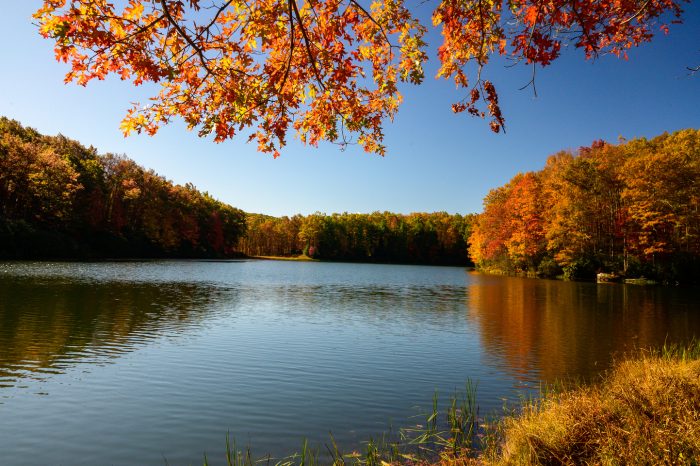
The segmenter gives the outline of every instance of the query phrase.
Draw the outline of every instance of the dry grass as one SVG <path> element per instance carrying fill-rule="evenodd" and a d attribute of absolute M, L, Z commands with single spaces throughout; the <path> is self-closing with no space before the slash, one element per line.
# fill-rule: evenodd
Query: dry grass
<path fill-rule="evenodd" d="M 314 450 L 304 441 L 301 452 L 282 459 L 253 459 L 250 451 L 240 452 L 227 441 L 227 464 L 234 466 L 255 466 L 262 463 L 280 466 L 315 466 L 321 464 L 371 466 L 573 465 L 700 465 L 700 341 L 689 346 L 668 348 L 640 353 L 633 359 L 623 359 L 595 385 L 552 389 L 539 399 L 523 405 L 519 414 L 502 419 L 489 426 L 479 426 L 475 384 L 468 383 L 464 397 L 454 397 L 448 410 L 446 426 L 441 430 L 438 424 L 437 393 L 433 400 L 433 410 L 427 414 L 425 427 L 401 430 L 401 442 L 384 439 L 368 441 L 364 452 L 341 453 L 332 436 L 326 448 L 331 457 L 320 458 L 318 449 Z M 477 437 L 481 438 L 482 451 L 475 451 L 472 447 Z"/>
<path fill-rule="evenodd" d="M 667 348 L 659 352 L 646 352 L 636 359 L 622 361 L 598 384 L 592 387 L 579 387 L 569 391 L 548 394 L 538 401 L 526 405 L 519 416 L 505 419 L 500 426 L 501 441 L 499 446 L 484 453 L 479 462 L 485 464 L 524 465 L 595 464 L 611 465 L 624 464 L 700 464 L 700 345 L 696 344 L 689 348 Z"/>

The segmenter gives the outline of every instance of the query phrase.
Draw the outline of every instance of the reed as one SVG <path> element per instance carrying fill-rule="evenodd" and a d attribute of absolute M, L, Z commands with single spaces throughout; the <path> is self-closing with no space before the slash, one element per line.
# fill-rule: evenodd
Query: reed
<path fill-rule="evenodd" d="M 476 400 L 476 385 L 468 380 L 464 394 L 455 393 L 448 401 L 446 410 L 441 413 L 438 392 L 433 394 L 431 410 L 423 415 L 426 419 L 424 424 L 399 430 L 398 435 L 388 432 L 376 439 L 370 438 L 365 444 L 362 452 L 342 453 L 332 433 L 329 434 L 329 441 L 324 445 L 327 453 L 322 459 L 317 448 L 311 448 L 307 439 L 303 440 L 299 452 L 282 458 L 273 458 L 269 455 L 257 458 L 253 456 L 250 447 L 240 450 L 235 440 L 226 435 L 226 465 L 231 466 L 255 466 L 263 464 L 270 466 L 316 466 L 320 464 L 330 464 L 334 466 L 354 465 L 359 466 L 384 466 L 396 464 L 428 464 L 447 458 L 454 458 L 460 455 L 473 455 L 477 441 L 478 423 L 478 410 Z M 203 465 L 209 466 L 209 461 L 205 453 Z"/>
<path fill-rule="evenodd" d="M 255 466 L 261 464 L 280 466 L 316 466 L 320 464 L 371 466 L 410 465 L 429 466 L 593 464 L 700 464 L 700 340 L 687 345 L 665 345 L 658 349 L 641 350 L 620 360 L 593 385 L 576 382 L 559 383 L 542 387 L 539 396 L 521 400 L 517 407 L 506 407 L 505 415 L 491 423 L 479 416 L 475 383 L 467 381 L 464 392 L 452 395 L 442 413 L 437 392 L 433 395 L 431 410 L 423 414 L 424 424 L 399 430 L 397 436 L 390 432 L 377 439 L 369 438 L 361 452 L 343 453 L 331 433 L 325 447 L 328 454 L 323 457 L 303 439 L 300 452 L 278 460 L 269 456 L 254 459 L 249 448 L 239 452 L 235 442 L 226 441 L 227 466 Z M 206 454 L 203 465 L 208 466 Z"/>

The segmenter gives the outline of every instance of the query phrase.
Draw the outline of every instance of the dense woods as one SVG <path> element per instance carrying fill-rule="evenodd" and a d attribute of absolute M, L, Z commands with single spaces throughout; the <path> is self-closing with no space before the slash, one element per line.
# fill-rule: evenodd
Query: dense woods
<path fill-rule="evenodd" d="M 551 156 L 541 171 L 517 174 L 506 185 L 492 190 L 484 200 L 484 212 L 478 215 L 451 215 L 444 212 L 401 214 L 386 212 L 278 217 L 245 213 L 195 189 L 191 184 L 177 185 L 121 155 L 98 155 L 96 151 L 62 136 L 44 136 L 7 118 L 0 118 L 0 258 L 183 257 L 223 257 L 241 253 L 253 256 L 287 256 L 303 254 L 323 260 L 462 265 L 474 262 L 482 270 L 584 279 L 592 278 L 597 272 L 610 272 L 629 277 L 642 276 L 667 282 L 697 282 L 700 277 L 700 130 L 686 130 L 650 139 L 637 139 L 615 145 L 598 141 L 575 152 L 564 151 Z"/>
<path fill-rule="evenodd" d="M 344 261 L 368 261 L 402 263 L 460 265 L 468 264 L 467 241 L 473 216 L 450 215 L 446 213 L 415 213 L 404 215 L 387 212 L 376 212 L 371 214 L 337 214 L 327 215 L 318 213 L 307 216 L 275 217 L 248 214 L 247 234 L 240 241 L 240 250 L 249 255 L 264 255 L 283 256 L 303 253 L 315 258 Z"/>
<path fill-rule="evenodd" d="M 476 220 L 470 240 L 470 256 L 480 268 L 509 272 L 530 272 L 546 276 L 563 275 L 569 278 L 592 278 L 596 272 L 611 272 L 633 277 L 643 276 L 670 282 L 697 282 L 700 278 L 700 130 L 684 130 L 650 139 L 638 139 L 614 145 L 599 141 L 574 153 L 561 152 L 549 157 L 544 170 L 516 175 L 505 185 L 491 191 L 484 200 L 484 211 Z"/>
<path fill-rule="evenodd" d="M 11 120 L 0 118 L 0 257 L 18 258 L 75 257 L 209 257 L 230 255 L 245 226 L 245 213 L 218 201 L 188 184 L 184 186 L 176 185 L 152 171 L 144 169 L 126 157 L 112 154 L 98 155 L 94 148 L 86 148 L 77 142 L 59 135 L 55 137 L 44 136 Z"/>

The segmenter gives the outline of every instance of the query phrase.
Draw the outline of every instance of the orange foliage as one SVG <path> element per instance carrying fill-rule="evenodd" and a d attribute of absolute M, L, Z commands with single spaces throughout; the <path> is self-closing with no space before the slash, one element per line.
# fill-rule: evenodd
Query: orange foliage
<path fill-rule="evenodd" d="M 509 254 L 518 265 L 524 266 L 540 255 L 544 248 L 544 233 L 542 220 L 541 189 L 539 178 L 536 174 L 528 173 L 522 175 L 518 175 L 511 181 L 512 187 L 511 194 L 507 200 L 506 207 L 510 213 L 511 236 L 504 242 Z"/>
<path fill-rule="evenodd" d="M 179 186 L 126 158 L 109 154 L 101 156 L 92 148 L 88 149 L 62 136 L 42 136 L 32 129 L 23 127 L 17 122 L 0 117 L 0 256 L 19 257 L 97 255 L 162 255 L 217 256 L 231 254 L 245 229 L 245 213 L 215 199 L 191 185 Z M 49 234 L 67 243 L 68 249 L 50 238 Z M 26 250 L 14 245 L 14 241 L 30 245 Z"/>
<path fill-rule="evenodd" d="M 55 41 L 56 58 L 71 65 L 65 80 L 83 85 L 111 74 L 138 85 L 147 82 L 160 83 L 161 89 L 148 105 L 134 105 L 121 124 L 124 132 L 155 132 L 177 115 L 202 135 L 213 134 L 219 142 L 245 130 L 253 130 L 249 138 L 257 140 L 259 150 L 277 156 L 292 128 L 302 141 L 315 145 L 322 140 L 347 144 L 353 134 L 366 151 L 384 154 L 382 122 L 394 116 L 402 99 L 398 89 L 399 82 L 422 83 L 426 58 L 425 27 L 400 0 L 294 0 L 127 0 L 113 3 L 108 0 L 45 0 L 35 15 L 42 35 Z M 493 0 L 442 0 L 432 14 L 432 25 L 441 28 L 443 42 L 437 51 L 441 65 L 437 76 L 453 80 L 467 95 L 452 106 L 453 111 L 489 118 L 492 130 L 500 131 L 505 125 L 494 84 L 482 78 L 481 72 L 495 53 L 524 63 L 546 65 L 558 57 L 563 44 L 582 48 L 589 59 L 606 52 L 624 56 L 628 48 L 650 40 L 656 26 L 666 30 L 664 15 L 677 22 L 684 0 L 648 0 L 641 5 L 636 1 L 515 0 L 505 3 Z M 477 68 L 470 79 L 467 71 L 472 64 Z"/>
<path fill-rule="evenodd" d="M 637 252 L 649 257 L 660 254 L 668 254 L 677 250 L 693 254 L 700 254 L 700 175 L 700 142 L 695 131 L 685 131 L 673 136 L 664 136 L 652 141 L 638 141 L 633 148 L 644 156 L 631 158 L 625 166 L 626 173 L 636 173 L 627 180 L 623 198 L 630 204 L 629 213 L 637 234 L 634 245 Z"/>
<path fill-rule="evenodd" d="M 535 271 L 545 258 L 554 266 L 573 267 L 585 263 L 589 274 L 597 269 L 627 272 L 630 260 L 658 265 L 670 265 L 675 261 L 700 263 L 700 150 L 700 130 L 685 130 L 670 135 L 666 134 L 652 140 L 640 139 L 617 145 L 596 142 L 590 147 L 581 148 L 576 155 L 564 152 L 551 156 L 543 170 L 536 173 L 518 174 L 506 185 L 491 191 L 484 200 L 484 210 L 475 223 L 470 240 L 470 252 L 474 261 L 482 267 Z"/>

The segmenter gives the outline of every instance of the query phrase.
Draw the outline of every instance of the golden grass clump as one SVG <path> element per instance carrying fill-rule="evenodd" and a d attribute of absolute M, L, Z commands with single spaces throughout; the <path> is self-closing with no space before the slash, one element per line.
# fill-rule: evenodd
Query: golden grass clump
<path fill-rule="evenodd" d="M 622 359 L 595 384 L 548 390 L 543 396 L 523 405 L 519 414 L 484 425 L 479 425 L 475 385 L 468 381 L 464 397 L 455 396 L 447 412 L 447 426 L 441 430 L 438 420 L 438 397 L 434 395 L 432 412 L 427 413 L 425 426 L 401 430 L 400 441 L 385 438 L 367 442 L 365 452 L 341 453 L 332 435 L 326 447 L 331 457 L 319 460 L 319 450 L 311 449 L 305 439 L 300 453 L 278 460 L 276 466 L 314 466 L 320 464 L 374 466 L 591 465 L 700 465 L 700 341 L 687 346 L 680 346 L 639 353 L 635 359 Z M 264 462 L 271 465 L 269 457 L 254 461 L 249 449 L 245 454 L 231 447 L 227 438 L 227 458 L 229 466 L 252 466 Z"/>
<path fill-rule="evenodd" d="M 666 348 L 659 352 L 647 352 L 637 359 L 623 360 L 597 384 L 591 387 L 579 387 L 572 390 L 546 394 L 543 398 L 525 406 L 521 415 L 504 420 L 501 426 L 502 442 L 497 450 L 482 456 L 483 463 L 532 465 L 574 464 L 700 464 L 700 343 L 688 348 Z"/>

